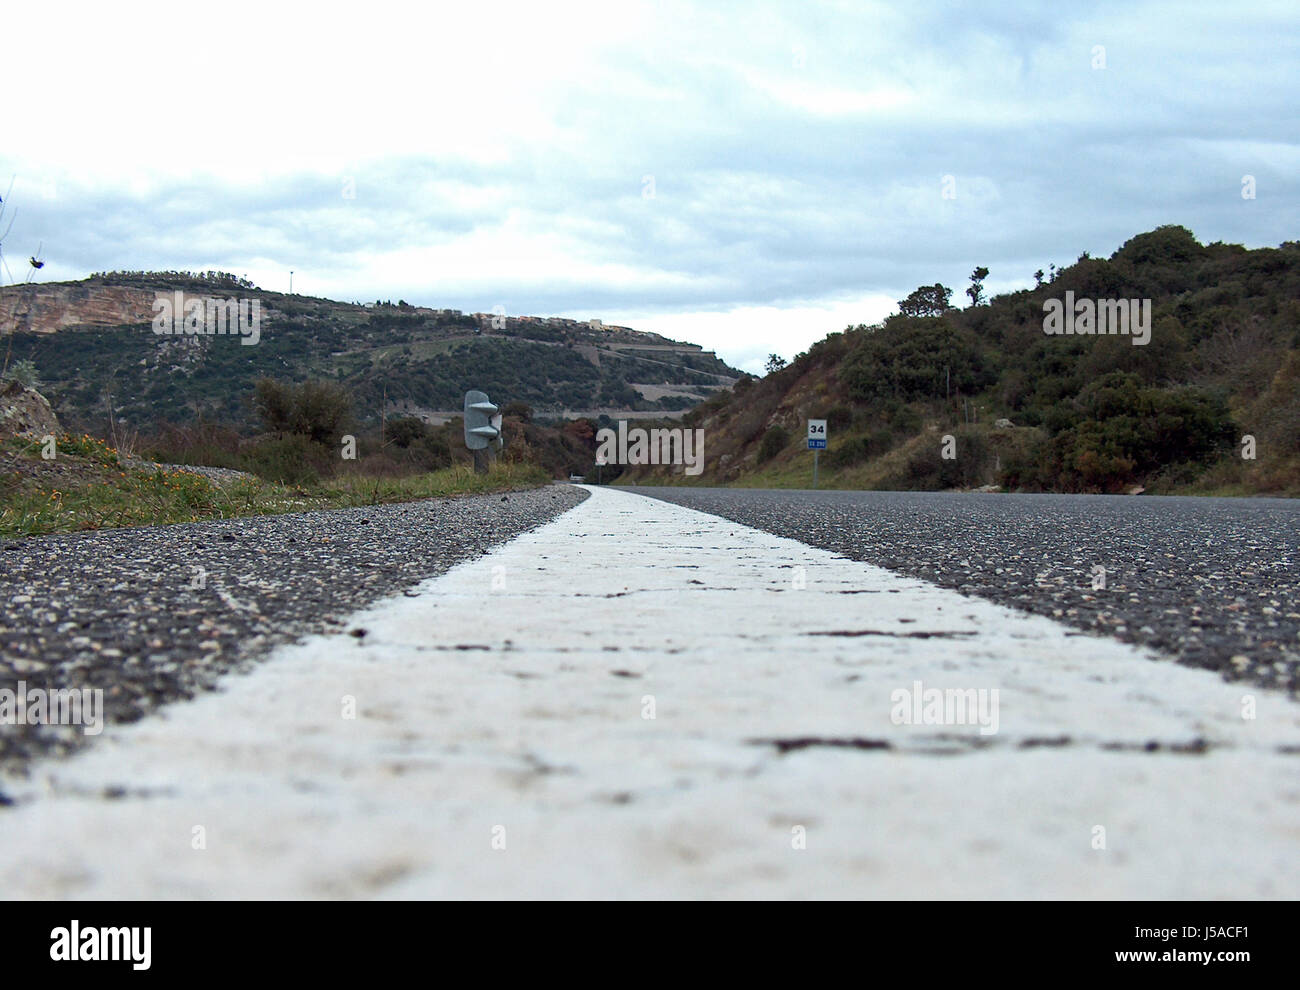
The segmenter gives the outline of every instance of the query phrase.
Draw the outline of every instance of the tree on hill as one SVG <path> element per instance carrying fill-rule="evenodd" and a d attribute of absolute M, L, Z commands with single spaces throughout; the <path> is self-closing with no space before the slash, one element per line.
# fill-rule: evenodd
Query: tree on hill
<path fill-rule="evenodd" d="M 28 388 L 38 390 L 41 386 L 37 369 L 33 361 L 26 359 L 15 362 L 0 372 L 0 381 L 10 380 L 18 382 Z"/>
<path fill-rule="evenodd" d="M 765 369 L 768 374 L 774 373 L 783 369 L 786 365 L 785 359 L 774 353 L 770 353 L 765 364 Z"/>
<path fill-rule="evenodd" d="M 1191 261 L 1203 255 L 1205 249 L 1196 239 L 1191 231 L 1179 225 L 1165 225 L 1145 233 L 1136 235 L 1128 241 L 1112 256 L 1112 260 L 1122 260 L 1134 264 L 1149 264 L 1166 265 Z"/>
<path fill-rule="evenodd" d="M 525 422 L 531 422 L 533 415 L 533 410 L 526 402 L 515 400 L 505 404 L 502 410 L 503 416 L 515 417 Z"/>
<path fill-rule="evenodd" d="M 261 378 L 255 384 L 254 407 L 269 431 L 280 435 L 293 434 L 309 437 L 314 443 L 330 444 L 341 434 L 343 425 L 351 414 L 351 400 L 346 390 L 335 383 L 311 381 L 298 385 L 279 382 L 269 378 Z"/>
<path fill-rule="evenodd" d="M 937 283 L 932 286 L 923 286 L 916 289 L 905 299 L 898 302 L 901 315 L 907 317 L 923 317 L 942 316 L 952 308 L 950 305 L 951 289 Z"/>
<path fill-rule="evenodd" d="M 892 317 L 880 331 L 862 336 L 855 340 L 840 369 L 840 378 L 850 397 L 859 401 L 896 400 L 903 402 L 943 398 L 950 389 L 963 394 L 973 394 L 993 383 L 996 378 L 983 351 L 982 339 L 970 330 L 954 326 L 949 319 Z"/>
<path fill-rule="evenodd" d="M 412 443 L 427 436 L 428 430 L 424 422 L 416 417 L 408 416 L 393 419 L 387 423 L 386 433 L 389 440 L 396 446 L 404 449 L 410 447 Z"/>
<path fill-rule="evenodd" d="M 981 266 L 974 269 L 969 278 L 972 284 L 965 291 L 971 301 L 972 306 L 980 305 L 984 301 L 983 290 L 983 281 L 989 275 L 989 268 Z"/>

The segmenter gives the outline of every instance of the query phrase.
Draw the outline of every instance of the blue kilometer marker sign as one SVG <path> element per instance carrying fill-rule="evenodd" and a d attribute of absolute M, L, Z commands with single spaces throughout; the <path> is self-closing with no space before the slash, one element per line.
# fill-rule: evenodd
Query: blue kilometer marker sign
<path fill-rule="evenodd" d="M 808 426 L 807 444 L 809 450 L 819 450 L 827 448 L 827 435 L 826 420 L 809 419 Z"/>

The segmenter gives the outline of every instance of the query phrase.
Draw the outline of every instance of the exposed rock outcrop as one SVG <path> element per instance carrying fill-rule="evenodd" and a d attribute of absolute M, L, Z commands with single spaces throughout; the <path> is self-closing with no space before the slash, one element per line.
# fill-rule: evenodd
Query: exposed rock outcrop
<path fill-rule="evenodd" d="M 16 381 L 0 381 L 0 437 L 18 434 L 27 434 L 32 436 L 61 435 L 61 427 L 49 403 L 42 394 Z"/>
<path fill-rule="evenodd" d="M 86 325 L 135 325 L 152 322 L 155 291 L 131 287 L 86 283 L 82 284 L 51 284 L 11 286 L 0 290 L 0 334 L 15 330 L 42 333 L 52 333 L 69 326 Z"/>

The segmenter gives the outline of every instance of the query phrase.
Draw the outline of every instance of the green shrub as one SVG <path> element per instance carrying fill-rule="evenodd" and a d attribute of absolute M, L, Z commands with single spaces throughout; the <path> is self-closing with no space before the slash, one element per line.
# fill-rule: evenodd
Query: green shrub
<path fill-rule="evenodd" d="M 828 452 L 827 461 L 831 467 L 839 468 L 848 467 L 868 460 L 886 453 L 894 446 L 895 436 L 888 427 L 880 427 L 870 433 L 857 435 L 849 437 L 834 449 Z"/>
<path fill-rule="evenodd" d="M 320 444 L 331 443 L 342 435 L 344 426 L 351 413 L 351 400 L 347 391 L 335 382 L 309 381 L 300 385 L 278 382 L 269 378 L 262 378 L 255 382 L 254 407 L 269 431 L 280 434 L 301 434 Z"/>
<path fill-rule="evenodd" d="M 765 433 L 760 444 L 758 455 L 758 462 L 762 463 L 771 459 L 783 450 L 789 441 L 789 432 L 783 427 L 778 424 L 773 424 Z"/>
<path fill-rule="evenodd" d="M 903 488 L 907 490 L 939 490 L 976 487 L 982 484 L 989 475 L 992 454 L 984 437 L 981 433 L 961 431 L 953 436 L 956 442 L 956 458 L 943 459 L 941 437 L 914 453 L 908 460 L 902 474 Z"/>
<path fill-rule="evenodd" d="M 267 480 L 287 485 L 310 485 L 318 483 L 322 475 L 332 474 L 337 465 L 339 454 L 299 433 L 280 437 L 265 437 L 246 453 L 247 469 Z"/>
<path fill-rule="evenodd" d="M 404 449 L 410 447 L 414 442 L 427 436 L 428 432 L 426 424 L 417 417 L 403 417 L 389 421 L 386 426 L 386 437 L 396 447 Z"/>
<path fill-rule="evenodd" d="M 28 388 L 40 390 L 41 384 L 36 367 L 33 361 L 25 359 L 13 362 L 4 373 L 2 380 L 10 380 L 18 382 Z"/>
<path fill-rule="evenodd" d="M 422 469 L 428 471 L 437 470 L 448 467 L 452 464 L 452 456 L 449 442 L 445 433 L 437 433 L 425 436 L 419 442 L 412 445 L 410 451 L 417 465 Z"/>
<path fill-rule="evenodd" d="M 1186 463 L 1208 463 L 1232 447 L 1239 436 L 1222 396 L 1194 388 L 1162 389 L 1144 385 L 1138 375 L 1113 372 L 1088 385 L 1069 403 L 1050 410 L 1044 422 L 1053 436 L 1007 466 L 1002 482 L 1008 486 L 1076 492 L 1119 492 L 1165 467 Z"/>
<path fill-rule="evenodd" d="M 825 412 L 824 416 L 813 418 L 823 418 L 827 420 L 828 431 L 837 432 L 849 428 L 853 421 L 853 409 L 846 404 L 837 404 Z"/>
<path fill-rule="evenodd" d="M 902 405 L 890 419 L 890 424 L 894 432 L 905 435 L 914 435 L 919 433 L 923 427 L 923 419 L 919 411 L 911 405 Z"/>
<path fill-rule="evenodd" d="M 947 318 L 933 317 L 904 318 L 892 316 L 880 330 L 855 335 L 855 346 L 844 367 L 842 378 L 851 396 L 864 401 L 893 398 L 903 401 L 936 398 L 958 393 L 972 394 L 997 379 L 989 369 L 977 337 L 966 329 L 957 329 Z"/>
<path fill-rule="evenodd" d="M 1205 249 L 1196 239 L 1191 231 L 1179 225 L 1163 225 L 1154 230 L 1137 235 L 1127 241 L 1113 256 L 1113 260 L 1121 261 L 1136 265 L 1152 264 L 1163 265 L 1188 262 L 1204 254 Z"/>
<path fill-rule="evenodd" d="M 503 417 L 515 417 L 526 423 L 531 421 L 533 417 L 533 409 L 527 403 L 516 400 L 507 403 L 502 409 L 502 413 Z"/>

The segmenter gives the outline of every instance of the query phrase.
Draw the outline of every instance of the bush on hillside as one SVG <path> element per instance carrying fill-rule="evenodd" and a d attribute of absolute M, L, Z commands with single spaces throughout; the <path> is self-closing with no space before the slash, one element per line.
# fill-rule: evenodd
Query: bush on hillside
<path fill-rule="evenodd" d="M 1145 386 L 1135 374 L 1112 373 L 1084 388 L 1072 403 L 1052 411 L 1046 422 L 1052 435 L 1023 457 L 1008 465 L 1002 481 L 1010 487 L 1079 492 L 1118 492 L 1166 466 L 1189 462 L 1207 463 L 1233 446 L 1238 434 L 1222 396 L 1195 388 L 1163 389 Z"/>
<path fill-rule="evenodd" d="M 774 457 L 782 451 L 789 441 L 789 432 L 783 427 L 778 424 L 774 424 L 764 433 L 758 452 L 758 462 L 763 463 Z"/>
<path fill-rule="evenodd" d="M 954 434 L 956 458 L 944 459 L 942 438 L 937 435 L 910 456 L 900 475 L 888 479 L 887 487 L 909 490 L 927 490 L 932 491 L 975 487 L 984 483 L 990 476 L 993 457 L 986 439 L 980 432 L 961 430 Z"/>
<path fill-rule="evenodd" d="M 897 317 L 889 319 L 880 330 L 855 335 L 853 348 L 844 366 L 841 377 L 850 395 L 860 400 L 896 399 L 907 401 L 945 397 L 946 393 L 972 394 L 996 380 L 975 336 L 968 331 L 956 327 L 946 317 L 907 318 Z"/>
<path fill-rule="evenodd" d="M 351 399 L 347 391 L 337 383 L 309 381 L 299 385 L 262 378 L 255 382 L 254 407 L 269 431 L 280 435 L 293 434 L 302 435 L 319 444 L 331 444 L 341 436 L 351 411 Z"/>
<path fill-rule="evenodd" d="M 895 436 L 888 427 L 880 427 L 867 434 L 860 434 L 849 437 L 828 453 L 827 462 L 830 467 L 841 468 L 861 463 L 888 452 L 895 445 Z"/>
<path fill-rule="evenodd" d="M 417 417 L 401 417 L 388 422 L 386 426 L 386 437 L 394 446 L 404 449 L 409 448 L 414 442 L 428 436 L 428 430 L 426 424 Z"/>
<path fill-rule="evenodd" d="M 245 453 L 244 462 L 246 468 L 267 480 L 287 485 L 310 485 L 318 483 L 322 476 L 328 476 L 335 470 L 338 455 L 302 434 L 290 434 L 283 436 L 270 436 L 262 438 Z"/>

